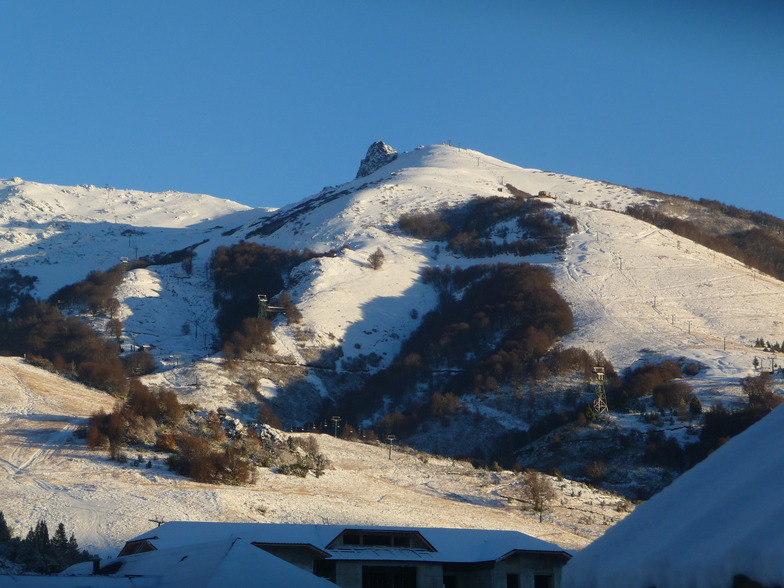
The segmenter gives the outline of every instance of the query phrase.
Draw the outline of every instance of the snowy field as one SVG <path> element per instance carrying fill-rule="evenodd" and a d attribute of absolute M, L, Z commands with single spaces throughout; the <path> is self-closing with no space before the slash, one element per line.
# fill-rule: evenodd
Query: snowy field
<path fill-rule="evenodd" d="M 68 532 L 74 532 L 82 548 L 105 555 L 115 555 L 124 541 L 155 526 L 154 520 L 181 520 L 427 526 L 518 530 L 569 549 L 582 548 L 627 514 L 628 505 L 619 498 L 567 480 L 554 480 L 559 496 L 544 522 L 512 496 L 520 477 L 513 473 L 476 470 L 467 463 L 394 449 L 390 460 L 388 447 L 342 441 L 326 435 L 316 436 L 321 448 L 333 464 L 323 477 L 297 478 L 259 469 L 257 482 L 249 486 L 219 486 L 197 483 L 170 473 L 163 462 L 165 455 L 143 451 L 142 458 L 153 462 L 152 468 L 131 465 L 138 453 L 129 448 L 127 465 L 110 462 L 106 451 L 89 451 L 73 434 L 93 411 L 111 409 L 115 401 L 109 396 L 62 379 L 14 358 L 0 358 L 0 400 L 4 409 L 0 422 L 0 509 L 16 534 L 24 535 L 40 518 L 48 521 L 50 528 L 63 521 Z"/>

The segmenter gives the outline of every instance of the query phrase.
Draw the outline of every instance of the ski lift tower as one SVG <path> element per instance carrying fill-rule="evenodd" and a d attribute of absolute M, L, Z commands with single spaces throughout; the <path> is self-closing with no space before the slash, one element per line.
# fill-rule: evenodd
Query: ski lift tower
<path fill-rule="evenodd" d="M 270 314 L 273 313 L 280 312 L 285 313 L 286 309 L 284 307 L 274 306 L 269 306 L 267 296 L 264 294 L 258 294 L 259 305 L 258 314 L 258 318 L 268 319 Z"/>
<path fill-rule="evenodd" d="M 606 402 L 605 383 L 604 379 L 605 373 L 603 366 L 598 366 L 593 368 L 593 371 L 597 378 L 596 387 L 596 398 L 593 403 L 594 414 L 601 415 L 608 413 L 609 410 Z"/>

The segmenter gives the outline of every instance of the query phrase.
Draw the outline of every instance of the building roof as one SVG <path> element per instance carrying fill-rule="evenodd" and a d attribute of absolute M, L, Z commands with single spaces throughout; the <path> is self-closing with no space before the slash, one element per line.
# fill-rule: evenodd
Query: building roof
<path fill-rule="evenodd" d="M 131 541 L 146 540 L 158 549 L 165 549 L 188 544 L 234 538 L 242 538 L 245 542 L 259 545 L 306 544 L 327 553 L 332 560 L 424 561 L 448 563 L 464 563 L 497 561 L 517 552 L 548 553 L 567 560 L 570 556 L 558 546 L 515 531 L 493 530 L 397 527 L 371 527 L 347 525 L 325 525 L 191 522 L 170 522 L 137 537 Z M 343 532 L 352 530 L 376 533 L 399 532 L 419 534 L 422 540 L 416 547 L 352 546 L 332 544 Z"/>
<path fill-rule="evenodd" d="M 784 586 L 784 533 L 782 529 L 784 506 L 781 495 L 784 484 L 784 404 L 728 442 L 645 503 L 574 557 L 564 569 L 564 586 L 570 588 L 659 588 L 732 586 L 735 575 L 743 575 L 765 586 Z"/>
<path fill-rule="evenodd" d="M 96 576 L 62 576 L 0 575 L 0 588 L 19 588 L 158 588 L 154 579 L 128 578 Z"/>
<path fill-rule="evenodd" d="M 223 538 L 215 541 L 191 543 L 120 557 L 105 563 L 101 568 L 99 576 L 77 576 L 81 583 L 72 585 L 102 588 L 101 581 L 105 579 L 107 587 L 131 585 L 146 588 L 178 588 L 185 586 L 192 588 L 222 588 L 226 586 L 257 586 L 261 588 L 334 588 L 334 584 L 305 571 L 238 538 Z M 73 584 L 59 583 L 62 576 L 57 578 L 57 583 L 47 584 L 54 587 L 69 586 Z M 133 580 L 133 584 L 124 584 L 119 582 L 129 578 Z M 73 572 L 78 574 L 81 570 L 73 568 Z M 85 584 L 94 580 L 94 584 Z"/>

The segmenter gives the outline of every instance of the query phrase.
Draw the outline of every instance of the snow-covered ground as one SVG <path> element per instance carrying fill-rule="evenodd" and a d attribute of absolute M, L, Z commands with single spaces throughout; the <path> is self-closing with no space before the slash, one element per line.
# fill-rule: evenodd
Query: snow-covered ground
<path fill-rule="evenodd" d="M 198 243 L 192 276 L 177 264 L 130 271 L 120 291 L 125 328 L 141 344 L 153 344 L 163 371 L 152 378 L 175 388 L 189 401 L 209 407 L 227 405 L 232 374 L 218 369 L 215 357 L 190 362 L 205 355 L 215 331 L 206 264 L 213 247 L 249 239 L 286 249 L 337 250 L 335 256 L 311 260 L 294 271 L 290 290 L 304 317 L 297 330 L 276 319 L 277 353 L 304 365 L 306 347 L 341 346 L 345 358 L 375 353 L 389 363 L 405 338 L 438 300 L 433 290 L 421 283 L 420 272 L 425 266 L 463 266 L 489 260 L 460 258 L 399 233 L 396 223 L 402 213 L 465 202 L 477 196 L 508 195 L 506 183 L 533 194 L 543 190 L 557 195 L 556 208 L 575 217 L 579 225 L 564 253 L 525 259 L 549 267 L 575 315 L 575 331 L 563 343 L 602 351 L 618 369 L 655 357 L 685 358 L 704 367 L 690 382 L 705 404 L 739 399 L 738 379 L 751 373 L 753 358 L 765 355 L 751 346 L 757 338 L 783 341 L 784 284 L 729 258 L 620 213 L 629 205 L 649 199 L 629 188 L 516 166 L 473 151 L 441 145 L 414 149 L 374 173 L 278 211 L 256 210 L 208 197 L 168 193 L 155 195 L 90 187 L 55 187 L 14 180 L 0 182 L 0 263 L 40 277 L 38 295 L 46 296 L 94 269 L 106 269 L 124 258 L 175 250 Z M 481 478 L 490 474 L 451 474 L 452 463 L 431 471 L 413 456 L 385 461 L 384 448 L 357 448 L 324 437 L 323 446 L 338 468 L 323 479 L 291 479 L 264 472 L 253 489 L 203 486 L 172 476 L 158 463 L 149 470 L 114 465 L 76 445 L 66 444 L 52 456 L 60 460 L 38 483 L 24 477 L 49 462 L 34 458 L 35 449 L 60 440 L 61 428 L 46 437 L 33 424 L 49 423 L 48 399 L 24 409 L 3 409 L 4 424 L 16 413 L 40 416 L 4 428 L 2 449 L 8 462 L 0 496 L 7 518 L 23 530 L 46 512 L 67 524 L 92 548 L 107 552 L 125 538 L 145 530 L 154 516 L 170 519 L 309 521 L 516 528 L 570 548 L 585 545 L 587 536 L 558 525 L 546 531 L 497 502 L 504 483 Z M 261 393 L 270 397 L 283 392 L 274 376 L 269 373 L 259 381 Z M 379 247 L 386 257 L 382 269 L 372 270 L 366 259 Z M 270 221 L 287 220 L 269 235 L 251 235 Z M 315 370 L 307 376 L 319 393 L 330 393 Z M 59 417 L 66 423 L 87 412 L 75 410 Z M 366 464 L 349 476 L 354 461 Z M 349 496 L 347 487 L 363 489 Z M 455 489 L 454 479 L 466 482 Z"/>
<path fill-rule="evenodd" d="M 11 180 L 0 182 L 0 218 L 6 235 L 0 239 L 0 262 L 39 277 L 38 295 L 45 295 L 95 269 L 106 269 L 124 257 L 163 252 L 197 244 L 192 276 L 177 264 L 130 271 L 119 293 L 127 332 L 140 344 L 152 344 L 163 369 L 186 365 L 208 353 L 214 338 L 214 313 L 206 265 L 213 248 L 245 239 L 268 219 L 285 218 L 287 222 L 268 235 L 249 238 L 284 249 L 340 250 L 335 256 L 312 260 L 294 270 L 289 288 L 303 315 L 309 345 L 341 346 L 344 358 L 375 353 L 387 364 L 424 314 L 438 303 L 434 290 L 420 282 L 420 271 L 427 266 L 462 266 L 487 260 L 461 258 L 399 233 L 395 225 L 401 214 L 465 202 L 477 196 L 508 194 L 505 183 L 534 194 L 544 190 L 557 195 L 556 208 L 577 218 L 579 229 L 563 255 L 530 258 L 553 269 L 557 288 L 574 309 L 576 331 L 563 343 L 602 351 L 620 369 L 652 356 L 685 357 L 707 367 L 696 386 L 709 397 L 732 399 L 736 379 L 751 372 L 753 357 L 763 355 L 750 347 L 756 339 L 783 340 L 784 285 L 731 259 L 618 212 L 649 199 L 630 188 L 515 166 L 474 151 L 441 145 L 418 148 L 371 174 L 278 211 L 256 210 L 206 196 L 171 193 L 154 194 L 83 186 L 69 188 Z M 305 364 L 291 330 L 278 318 L 276 352 Z M 385 255 L 383 268 L 373 271 L 366 260 L 378 247 Z M 520 260 L 507 256 L 492 261 Z"/>
<path fill-rule="evenodd" d="M 36 295 L 45 299 L 60 287 L 84 278 L 90 270 L 105 270 L 119 263 L 123 257 L 132 259 L 176 250 L 199 242 L 242 223 L 249 215 L 253 218 L 267 214 L 265 209 L 251 209 L 244 205 L 210 196 L 172 192 L 154 193 L 89 186 L 66 187 L 29 182 L 17 178 L 9 180 L 0 180 L 0 263 L 7 267 L 15 267 L 23 274 L 36 275 L 39 279 Z"/>
<path fill-rule="evenodd" d="M 559 496 L 543 523 L 511 495 L 520 477 L 514 473 L 477 470 L 467 463 L 393 448 L 390 460 L 388 447 L 343 441 L 326 435 L 317 436 L 318 443 L 333 465 L 321 478 L 284 476 L 263 468 L 258 470 L 258 480 L 250 486 L 219 486 L 197 483 L 170 473 L 163 462 L 165 455 L 142 451 L 144 464 L 133 466 L 138 452 L 128 449 L 129 464 L 110 462 L 106 451 L 88 451 L 84 441 L 75 439 L 75 430 L 93 411 L 112 408 L 115 399 L 31 366 L 16 358 L 0 358 L 0 509 L 16 534 L 23 535 L 42 518 L 52 527 L 62 521 L 83 547 L 103 555 L 115 555 L 124 541 L 155 526 L 155 521 L 183 520 L 425 526 L 518 530 L 569 549 L 581 548 L 625 516 L 629 505 L 618 497 L 566 480 L 554 480 Z M 145 467 L 146 460 L 152 460 L 152 468 Z"/>
<path fill-rule="evenodd" d="M 680 587 L 709 588 L 733 585 L 733 577 L 742 574 L 765 586 L 784 586 L 784 567 L 781 556 L 784 540 L 781 525 L 784 518 L 781 491 L 784 482 L 784 408 L 780 408 L 723 446 L 708 458 L 680 477 L 660 493 L 636 509 L 634 513 L 576 556 L 565 568 L 564 588 L 676 588 Z"/>

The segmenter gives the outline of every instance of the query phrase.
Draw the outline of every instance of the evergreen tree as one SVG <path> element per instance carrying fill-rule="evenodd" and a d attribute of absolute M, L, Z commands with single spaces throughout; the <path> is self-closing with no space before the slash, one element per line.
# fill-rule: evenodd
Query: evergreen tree
<path fill-rule="evenodd" d="M 59 523 L 54 535 L 51 540 L 51 545 L 54 550 L 63 552 L 67 551 L 68 545 L 68 540 L 63 523 Z"/>
<path fill-rule="evenodd" d="M 690 400 L 689 407 L 689 414 L 692 419 L 698 418 L 702 411 L 702 407 L 701 402 L 697 396 L 693 395 Z"/>
<path fill-rule="evenodd" d="M 50 538 L 47 525 L 44 520 L 39 520 L 34 529 L 30 528 L 26 539 L 36 551 L 45 552 L 50 547 Z"/>
<path fill-rule="evenodd" d="M 92 556 L 86 551 L 80 551 L 73 533 L 68 539 L 63 523 L 59 524 L 54 536 L 50 538 L 46 522 L 42 520 L 38 522 L 34 528 L 30 528 L 25 538 L 21 540 L 17 537 L 12 537 L 2 512 L 0 512 L 0 553 L 11 561 L 21 565 L 26 572 L 32 572 L 42 574 L 55 574 L 76 563 L 89 560 Z"/>
<path fill-rule="evenodd" d="M 51 559 L 50 539 L 47 526 L 44 520 L 39 520 L 34 529 L 30 528 L 24 540 L 21 541 L 16 557 L 16 561 L 24 566 L 26 570 L 42 573 L 48 573 Z"/>
<path fill-rule="evenodd" d="M 10 530 L 3 515 L 2 511 L 0 511 L 0 544 L 4 544 L 10 542 L 11 538 Z"/>

